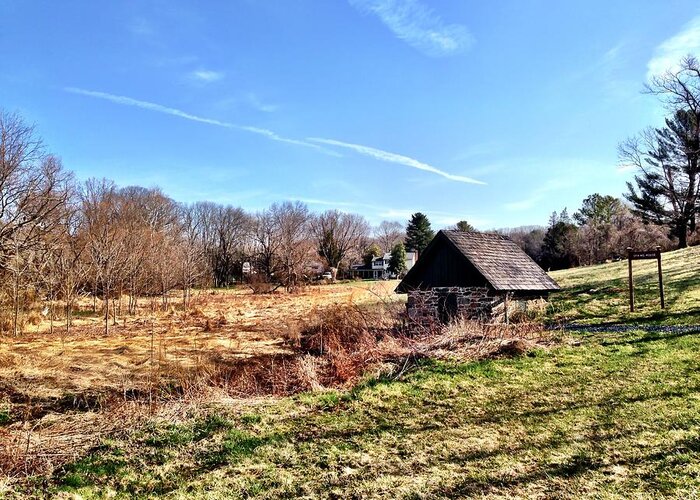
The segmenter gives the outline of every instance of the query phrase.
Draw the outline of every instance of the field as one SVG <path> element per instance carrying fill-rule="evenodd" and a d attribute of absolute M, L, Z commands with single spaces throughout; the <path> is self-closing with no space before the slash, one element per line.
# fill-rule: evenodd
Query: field
<path fill-rule="evenodd" d="M 181 310 L 179 299 L 174 297 L 167 311 L 160 311 L 160 299 L 153 301 L 142 299 L 136 315 L 119 317 L 108 336 L 104 336 L 102 313 L 92 311 L 92 301 L 86 300 L 67 334 L 62 322 L 54 322 L 53 335 L 49 333 L 50 323 L 45 320 L 27 328 L 25 333 L 17 337 L 6 336 L 0 339 L 0 464 L 12 476 L 32 470 L 49 470 L 54 462 L 78 456 L 99 442 L 101 438 L 128 425 L 136 426 L 161 411 L 169 415 L 187 410 L 192 403 L 262 394 L 291 392 L 281 387 L 255 387 L 256 382 L 281 369 L 274 370 L 274 363 L 294 357 L 292 345 L 302 327 L 323 318 L 325 310 L 342 307 L 363 307 L 380 303 L 387 306 L 400 298 L 392 293 L 392 283 L 380 282 L 325 286 L 309 286 L 298 292 L 255 295 L 248 289 L 201 291 L 196 294 L 187 313 Z M 220 379 L 237 374 L 235 383 Z"/>
<path fill-rule="evenodd" d="M 28 332 L 17 338 L 5 337 L 0 344 L 0 379 L 5 384 L 30 386 L 33 398 L 56 398 L 68 393 L 98 392 L 104 390 L 147 389 L 155 371 L 181 372 L 183 379 L 197 366 L 245 357 L 289 353 L 284 341 L 300 324 L 321 313 L 328 307 L 346 304 L 362 305 L 380 300 L 400 300 L 399 296 L 390 296 L 392 282 L 308 287 L 298 293 L 252 294 L 249 289 L 204 291 L 197 293 L 187 314 L 181 311 L 176 297 L 169 311 L 162 313 L 158 310 L 160 300 L 153 306 L 144 300 L 136 316 L 120 317 L 106 338 L 103 333 L 103 320 L 100 313 L 90 314 L 91 304 L 83 303 L 84 312 L 66 336 L 61 324 L 55 324 L 53 336 L 47 334 L 49 326 L 47 321 L 28 327 Z"/>
<path fill-rule="evenodd" d="M 639 309 L 632 317 L 626 311 L 626 262 L 553 273 L 565 290 L 552 300 L 545 319 L 553 323 L 576 321 L 584 330 L 556 332 L 551 343 L 533 344 L 523 352 L 461 360 L 458 356 L 422 357 L 396 369 L 370 371 L 359 381 L 287 396 L 238 395 L 215 386 L 191 383 L 191 391 L 169 393 L 162 380 L 187 381 L 236 360 L 283 356 L 312 316 L 322 316 L 338 305 L 381 308 L 403 300 L 389 292 L 395 283 L 345 284 L 310 288 L 292 295 L 254 296 L 243 290 L 201 293 L 189 317 L 177 311 L 141 315 L 114 328 L 109 338 L 102 337 L 98 318 L 88 317 L 66 338 L 48 336 L 42 323 L 36 332 L 2 342 L 0 382 L 5 398 L 0 414 L 0 430 L 6 465 L 14 448 L 18 459 L 2 490 L 8 496 L 223 498 L 237 497 L 410 498 L 497 497 L 694 497 L 700 489 L 700 366 L 698 329 L 686 327 L 696 323 L 700 307 L 700 275 L 697 270 L 698 248 L 664 254 L 668 309 L 661 314 L 654 300 L 654 262 L 636 262 Z M 48 474 L 22 472 L 22 464 L 39 469 L 65 441 L 76 444 L 73 453 Z M 38 450 L 32 462 L 21 462 L 22 446 Z M 610 323 L 629 325 L 626 329 L 606 328 Z"/>
<path fill-rule="evenodd" d="M 700 412 L 698 338 L 654 336 L 641 333 L 585 341 L 580 345 L 510 360 L 488 361 L 463 364 L 428 362 L 400 380 L 372 380 L 352 391 L 309 394 L 263 403 L 213 406 L 176 424 L 161 420 L 126 436 L 106 441 L 91 454 L 64 469 L 56 480 L 58 489 L 95 498 L 112 494 L 186 496 L 205 498 L 248 497 L 362 497 L 549 496 L 690 496 L 700 485 L 700 437 L 697 430 Z"/>

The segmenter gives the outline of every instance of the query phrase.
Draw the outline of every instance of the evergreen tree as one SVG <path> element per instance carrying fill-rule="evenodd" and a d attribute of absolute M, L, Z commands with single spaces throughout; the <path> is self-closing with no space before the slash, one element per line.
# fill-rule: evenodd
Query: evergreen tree
<path fill-rule="evenodd" d="M 406 233 L 406 242 L 405 247 L 411 251 L 417 251 L 420 255 L 433 238 L 434 234 L 427 216 L 422 213 L 418 212 L 413 214 L 407 226 Z"/>
<path fill-rule="evenodd" d="M 542 264 L 545 269 L 553 270 L 570 268 L 578 265 L 578 259 L 576 255 L 574 246 L 576 241 L 577 226 L 568 220 L 568 216 L 562 217 L 566 213 L 562 213 L 559 217 L 553 217 L 552 221 L 544 237 L 541 255 Z"/>
<path fill-rule="evenodd" d="M 646 93 L 657 96 L 670 113 L 663 128 L 649 128 L 639 136 L 628 140 L 619 146 L 621 165 L 634 168 L 638 173 L 633 183 L 628 183 L 629 193 L 625 196 L 632 204 L 633 211 L 647 222 L 663 225 L 669 228 L 672 236 L 677 237 L 679 249 L 688 245 L 688 234 L 695 231 L 700 189 L 700 61 L 690 55 L 681 59 L 680 63 L 660 74 L 652 76 L 646 87 Z"/>
<path fill-rule="evenodd" d="M 383 255 L 381 248 L 375 243 L 372 243 L 366 250 L 363 256 L 363 261 L 365 266 L 369 267 L 374 259 L 374 258 L 379 257 Z"/>
<path fill-rule="evenodd" d="M 390 261 L 389 264 L 389 271 L 397 275 L 401 275 L 406 269 L 406 253 L 404 245 L 402 243 L 398 243 L 392 248 Z"/>
<path fill-rule="evenodd" d="M 468 221 L 464 220 L 457 222 L 453 228 L 455 230 L 465 232 L 475 232 L 476 230 Z"/>
<path fill-rule="evenodd" d="M 670 228 L 671 235 L 677 237 L 679 249 L 686 247 L 688 233 L 695 230 L 700 190 L 700 115 L 679 109 L 672 118 L 666 119 L 666 127 L 646 131 L 641 137 L 627 141 L 620 149 L 622 159 L 626 164 L 633 165 L 639 169 L 639 173 L 634 180 L 635 185 L 628 183 L 629 192 L 625 196 L 632 203 L 633 211 L 647 222 L 666 225 Z"/>
<path fill-rule="evenodd" d="M 595 193 L 585 198 L 582 203 L 582 207 L 574 214 L 574 220 L 581 226 L 589 224 L 597 225 L 604 224 L 610 224 L 615 216 L 621 213 L 623 206 L 619 199 L 609 195 L 602 195 Z"/>

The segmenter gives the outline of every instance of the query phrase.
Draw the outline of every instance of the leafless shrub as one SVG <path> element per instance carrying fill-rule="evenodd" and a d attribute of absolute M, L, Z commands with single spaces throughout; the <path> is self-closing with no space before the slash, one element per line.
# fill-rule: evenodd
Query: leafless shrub
<path fill-rule="evenodd" d="M 503 347 L 507 345 L 518 346 L 518 350 L 524 352 L 540 345 L 545 345 L 554 341 L 554 337 L 539 323 L 497 324 L 488 324 L 459 318 L 442 329 L 439 334 L 419 336 L 406 340 L 412 351 L 423 356 L 439 359 L 470 360 L 488 357 L 497 357 L 515 350 Z"/>

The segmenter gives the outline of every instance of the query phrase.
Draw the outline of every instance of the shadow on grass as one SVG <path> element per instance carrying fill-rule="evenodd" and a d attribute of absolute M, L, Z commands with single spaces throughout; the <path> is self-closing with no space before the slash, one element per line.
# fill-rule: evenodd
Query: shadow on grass
<path fill-rule="evenodd" d="M 700 332 L 700 326 L 696 327 L 692 327 L 686 330 L 677 331 L 673 332 L 659 331 L 646 332 L 645 334 L 639 337 L 631 339 L 607 341 L 608 340 L 601 341 L 600 345 L 605 346 L 634 345 L 666 340 L 678 339 L 679 338 L 691 336 L 697 336 Z"/>

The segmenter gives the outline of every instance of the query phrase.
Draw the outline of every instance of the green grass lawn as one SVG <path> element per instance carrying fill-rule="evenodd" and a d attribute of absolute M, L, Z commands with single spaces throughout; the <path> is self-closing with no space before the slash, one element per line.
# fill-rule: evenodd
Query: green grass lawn
<path fill-rule="evenodd" d="M 347 393 L 305 394 L 257 405 L 213 408 L 178 425 L 156 423 L 121 439 L 108 440 L 93 453 L 56 474 L 46 493 L 71 492 L 87 498 L 113 496 L 154 496 L 216 498 L 243 497 L 392 497 L 425 498 L 465 496 L 670 496 L 685 497 L 700 488 L 700 338 L 690 335 L 636 333 L 582 336 L 579 345 L 566 346 L 517 358 L 461 364 L 429 362 L 397 381 L 373 380 Z"/>
<path fill-rule="evenodd" d="M 562 287 L 562 292 L 552 295 L 551 305 L 548 313 L 549 319 L 556 321 L 571 321 L 581 324 L 597 324 L 607 322 L 677 324 L 700 324 L 700 246 L 662 254 L 666 310 L 661 312 L 658 285 L 657 264 L 655 260 L 634 261 L 635 299 L 636 313 L 629 313 L 628 276 L 628 264 L 626 260 L 607 264 L 553 272 L 552 276 Z"/>

